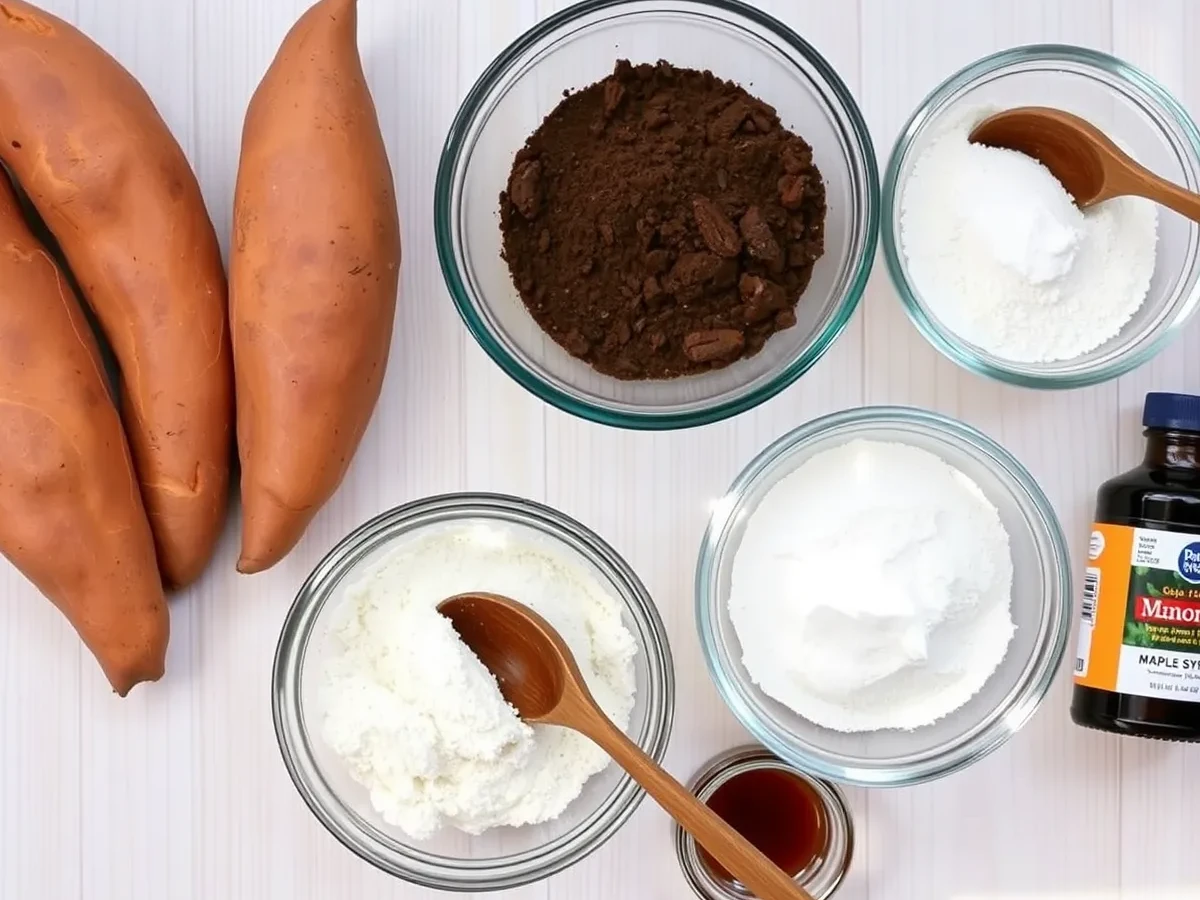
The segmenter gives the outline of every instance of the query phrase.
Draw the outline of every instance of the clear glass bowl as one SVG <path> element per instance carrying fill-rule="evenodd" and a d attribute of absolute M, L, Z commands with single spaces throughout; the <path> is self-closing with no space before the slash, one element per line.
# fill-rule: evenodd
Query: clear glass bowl
<path fill-rule="evenodd" d="M 934 413 L 904 407 L 872 407 L 833 414 L 792 431 L 763 451 L 740 475 L 716 507 L 702 543 L 696 577 L 697 618 L 703 652 L 718 689 L 731 710 L 757 740 L 782 759 L 803 770 L 836 781 L 867 786 L 894 786 L 920 783 L 964 768 L 998 747 L 1029 719 L 1049 688 L 1063 655 L 1070 624 L 1071 582 L 1067 546 L 1052 507 L 1029 473 L 1003 448 L 971 427 Z M 1012 614 L 1017 630 L 1005 658 L 981 691 L 959 710 L 933 724 L 914 730 L 846 734 L 819 727 L 764 694 L 752 681 L 743 665 L 740 645 L 727 611 L 733 561 L 750 515 L 771 487 L 815 454 L 859 438 L 908 444 L 932 452 L 974 480 L 997 509 L 1010 538 L 1013 563 Z"/>
<path fill-rule="evenodd" d="M 1076 113 L 1101 127 L 1153 171 L 1191 191 L 1200 191 L 1200 132 L 1186 111 L 1165 88 L 1140 70 L 1104 53 L 1071 46 L 1037 44 L 997 53 L 970 65 L 941 84 L 918 107 L 901 132 L 890 157 L 884 182 L 882 241 L 888 269 L 907 312 L 920 332 L 940 351 L 964 368 L 1002 381 L 1033 388 L 1075 388 L 1117 377 L 1151 359 L 1184 325 L 1200 300 L 1200 231 L 1196 224 L 1160 207 L 1157 263 L 1149 293 L 1138 312 L 1116 337 L 1081 357 L 1049 363 L 1020 363 L 999 358 L 963 340 L 936 318 L 911 280 L 899 235 L 902 194 L 916 161 L 947 119 L 972 106 L 1052 106 Z"/>
<path fill-rule="evenodd" d="M 767 14 L 732 0 L 586 0 L 546 19 L 504 51 L 473 87 L 452 125 L 439 166 L 435 196 L 436 242 L 445 280 L 468 329 L 502 369 L 533 393 L 564 411 L 606 424 L 643 429 L 680 428 L 716 421 L 753 407 L 789 385 L 814 364 L 848 323 L 863 291 L 874 258 L 878 229 L 879 192 L 875 153 L 862 115 L 844 82 L 807 42 Z M 499 194 L 506 185 L 515 153 L 561 99 L 563 89 L 584 87 L 610 74 L 617 58 L 654 62 L 661 58 L 681 67 L 708 69 L 743 86 L 777 108 L 780 118 L 813 146 L 815 162 L 825 179 L 828 206 L 825 251 L 798 306 L 796 325 L 773 336 L 760 353 L 720 371 L 669 381 L 623 381 L 603 375 L 571 356 L 541 331 L 522 303 L 500 253 Z"/>
<path fill-rule="evenodd" d="M 429 841 L 415 843 L 376 814 L 363 787 L 353 780 L 319 733 L 322 714 L 319 691 L 328 625 L 346 587 L 395 543 L 427 530 L 477 522 L 532 536 L 589 567 L 623 604 L 625 623 L 637 641 L 636 702 L 627 733 L 652 758 L 662 760 L 673 721 L 674 677 L 667 634 L 652 600 L 634 572 L 601 538 L 565 515 L 530 501 L 490 494 L 454 494 L 429 498 L 386 512 L 349 535 L 326 556 L 303 585 L 284 623 L 275 658 L 272 695 L 275 729 L 285 765 L 304 801 L 324 826 L 351 851 L 381 869 L 413 883 L 443 890 L 482 891 L 510 888 L 540 880 L 575 863 L 602 845 L 628 820 L 644 795 L 640 788 L 614 764 L 588 781 L 582 794 L 557 820 L 536 826 L 495 829 L 475 838 L 449 828 Z"/>

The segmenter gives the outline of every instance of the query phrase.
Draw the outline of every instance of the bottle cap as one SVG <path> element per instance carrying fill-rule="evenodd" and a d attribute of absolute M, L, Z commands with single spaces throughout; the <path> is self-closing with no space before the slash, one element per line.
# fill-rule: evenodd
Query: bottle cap
<path fill-rule="evenodd" d="M 1200 432 L 1200 397 L 1186 394 L 1168 393 L 1148 393 L 1145 398 L 1143 420 L 1143 427 L 1150 428 L 1195 432 Z"/>

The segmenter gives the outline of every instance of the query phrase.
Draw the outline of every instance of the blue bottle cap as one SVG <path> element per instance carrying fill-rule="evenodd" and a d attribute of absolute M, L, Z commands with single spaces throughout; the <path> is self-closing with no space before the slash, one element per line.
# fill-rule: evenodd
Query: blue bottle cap
<path fill-rule="evenodd" d="M 1170 430 L 1200 432 L 1200 397 L 1186 394 L 1156 392 L 1147 394 L 1145 398 L 1143 420 L 1143 427 Z"/>

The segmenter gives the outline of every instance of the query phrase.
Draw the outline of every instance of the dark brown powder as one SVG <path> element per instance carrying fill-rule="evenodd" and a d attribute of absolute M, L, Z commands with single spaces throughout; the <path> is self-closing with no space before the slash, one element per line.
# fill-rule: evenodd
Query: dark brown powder
<path fill-rule="evenodd" d="M 794 308 L 824 247 L 825 189 L 808 144 L 782 127 L 773 108 L 709 72 L 619 61 L 611 77 L 564 98 L 517 154 L 507 189 L 501 196 L 503 253 L 524 303 L 540 326 L 565 349 L 602 372 L 623 379 L 665 379 L 712 370 L 759 352 L 772 334 L 796 324 Z"/>

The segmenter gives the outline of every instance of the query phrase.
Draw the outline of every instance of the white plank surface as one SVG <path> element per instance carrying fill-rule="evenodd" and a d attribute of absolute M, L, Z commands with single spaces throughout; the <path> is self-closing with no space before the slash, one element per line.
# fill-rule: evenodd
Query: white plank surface
<path fill-rule="evenodd" d="M 599 531 L 627 556 L 656 597 L 670 631 L 677 666 L 678 711 L 668 765 L 683 778 L 711 754 L 746 739 L 712 689 L 699 654 L 691 613 L 691 571 L 708 508 L 744 463 L 770 439 L 815 416 L 859 403 L 910 402 L 962 417 L 1006 443 L 1043 483 L 1077 548 L 1086 535 L 1096 485 L 1136 461 L 1142 449 L 1136 417 L 1146 389 L 1200 391 L 1199 324 L 1154 362 L 1115 384 L 1052 396 L 999 387 L 959 371 L 928 348 L 907 323 L 880 263 L 859 316 L 820 365 L 776 400 L 731 422 L 681 434 L 632 434 L 594 426 L 546 408 L 500 374 L 460 326 L 441 281 L 432 239 L 432 184 L 443 137 L 458 101 L 493 55 L 558 3 L 537 0 L 361 0 L 363 49 L 394 165 L 405 230 L 403 297 L 392 364 L 379 412 L 345 486 L 289 560 L 264 577 L 235 577 L 232 529 L 203 583 L 174 601 L 169 677 L 123 702 L 113 698 L 66 624 L 11 568 L 0 564 L 0 900 L 294 900 L 416 898 L 434 895 L 383 876 L 347 853 L 310 818 L 279 763 L 269 716 L 268 676 L 277 630 L 296 587 L 325 550 L 357 523 L 393 504 L 445 490 L 496 489 L 550 502 Z M 853 793 L 860 848 L 843 900 L 1178 900 L 1200 896 L 1200 863 L 1189 828 L 1200 794 L 1200 757 L 1194 749 L 1105 738 L 1071 726 L 1065 672 L 1035 720 L 1006 747 L 970 771 L 923 788 Z M 950 72 L 978 56 L 1019 43 L 1061 40 L 1109 50 L 1151 71 L 1200 116 L 1200 6 L 1182 0 L 761 0 L 826 54 L 861 101 L 883 164 L 900 124 L 925 93 Z M 80 24 L 142 80 L 195 164 L 219 231 L 227 231 L 242 115 L 251 90 L 305 0 L 48 0 L 49 9 Z M 684 897 L 665 817 L 646 803 L 617 839 L 568 873 L 507 896 L 545 900 Z"/>

